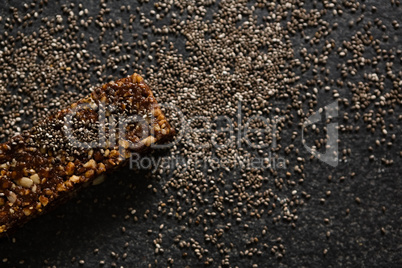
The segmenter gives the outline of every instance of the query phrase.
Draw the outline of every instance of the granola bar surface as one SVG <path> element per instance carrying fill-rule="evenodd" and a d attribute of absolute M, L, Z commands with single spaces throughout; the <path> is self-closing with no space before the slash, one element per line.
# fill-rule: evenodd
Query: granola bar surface
<path fill-rule="evenodd" d="M 137 73 L 94 89 L 90 95 L 84 98 L 44 120 L 30 130 L 12 138 L 7 142 L 0 145 L 0 236 L 17 227 L 63 202 L 79 189 L 94 182 L 106 173 L 122 166 L 132 152 L 144 154 L 153 144 L 162 143 L 172 139 L 175 131 L 168 123 L 149 87 Z"/>

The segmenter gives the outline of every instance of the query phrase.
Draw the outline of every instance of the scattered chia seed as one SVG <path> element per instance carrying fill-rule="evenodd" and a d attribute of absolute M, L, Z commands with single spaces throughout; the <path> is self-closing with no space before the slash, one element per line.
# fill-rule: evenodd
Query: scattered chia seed
<path fill-rule="evenodd" d="M 264 267 L 270 257 L 285 263 L 295 247 L 281 232 L 292 232 L 301 225 L 304 233 L 306 218 L 319 210 L 317 226 L 326 237 L 324 241 L 334 243 L 341 234 L 337 228 L 342 220 L 364 215 L 364 207 L 372 205 L 383 216 L 393 213 L 364 196 L 341 199 L 343 207 L 337 211 L 327 211 L 344 188 L 353 197 L 353 189 L 370 174 L 361 174 L 349 162 L 358 161 L 380 175 L 397 164 L 390 152 L 399 146 L 402 96 L 401 46 L 395 38 L 401 35 L 399 18 L 386 18 L 380 14 L 382 9 L 376 1 L 301 1 L 226 1 L 204 0 L 200 1 L 140 0 L 135 5 L 101 0 L 96 4 L 61 1 L 60 9 L 55 13 L 46 0 L 33 0 L 0 10 L 0 142 L 33 127 L 40 128 L 39 120 L 88 94 L 92 87 L 138 71 L 148 81 L 171 123 L 178 131 L 178 143 L 165 152 L 169 166 L 158 166 L 147 174 L 147 185 L 144 189 L 152 203 L 142 207 L 142 202 L 133 202 L 130 195 L 124 203 L 125 214 L 112 213 L 107 216 L 114 222 L 120 222 L 118 244 L 108 251 L 100 244 L 83 260 L 76 256 L 68 256 L 85 267 L 94 258 L 99 265 L 130 267 L 129 260 L 134 257 L 144 266 L 199 266 L 224 267 L 239 266 Z M 324 153 L 328 147 L 328 126 L 337 123 L 338 168 L 316 168 L 323 164 L 318 157 L 308 153 L 302 144 L 302 133 L 313 151 Z M 338 102 L 338 118 L 328 117 L 305 128 L 301 128 L 317 110 L 328 116 L 324 106 Z M 316 247 L 320 256 L 330 260 L 335 244 Z M 146 243 L 148 256 L 136 255 L 137 238 Z M 353 142 L 363 136 L 367 139 L 362 143 L 369 154 L 363 157 Z M 371 235 L 378 233 L 388 237 L 393 232 L 390 227 L 378 227 Z M 49 138 L 48 146 L 58 151 L 60 142 L 56 138 Z M 2 255 L 2 263 L 14 265 L 19 262 Z M 264 166 L 246 166 L 249 160 L 261 160 Z M 80 139 L 90 141 L 95 138 L 77 130 Z M 141 229 L 143 237 L 132 237 L 135 228 Z M 392 8 L 399 8 L 399 1 L 388 1 Z M 39 263 L 52 267 L 53 258 Z M 136 182 L 128 186 L 137 194 Z M 400 160 L 402 153 L 399 149 L 395 156 Z M 106 197 L 107 202 L 113 203 L 114 198 Z"/>

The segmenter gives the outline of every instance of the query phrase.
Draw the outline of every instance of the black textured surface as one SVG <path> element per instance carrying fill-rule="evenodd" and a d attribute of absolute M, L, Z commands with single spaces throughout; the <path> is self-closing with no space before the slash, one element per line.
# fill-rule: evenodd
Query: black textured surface
<path fill-rule="evenodd" d="M 265 216 L 254 223 L 250 217 L 249 229 L 240 228 L 230 231 L 223 242 L 235 244 L 230 255 L 231 266 L 248 267 L 253 263 L 259 263 L 261 267 L 332 267 L 395 267 L 402 265 L 402 223 L 401 160 L 400 123 L 395 116 L 389 116 L 388 122 L 394 122 L 397 139 L 392 149 L 382 146 L 376 153 L 376 161 L 370 162 L 367 146 L 374 143 L 377 138 L 362 130 L 357 133 L 342 134 L 342 148 L 352 148 L 352 153 L 346 162 L 342 162 L 334 169 L 319 161 L 305 162 L 306 178 L 301 188 L 313 196 L 305 205 L 299 208 L 296 229 L 289 225 L 272 223 L 272 217 Z M 44 266 L 79 267 L 78 260 L 85 260 L 84 267 L 99 267 L 99 260 L 105 260 L 107 268 L 114 262 L 118 267 L 144 267 L 158 259 L 157 267 L 166 267 L 168 257 L 175 257 L 174 267 L 198 267 L 203 265 L 191 250 L 185 259 L 181 257 L 183 251 L 177 248 L 172 241 L 175 235 L 182 234 L 184 238 L 195 237 L 198 241 L 203 241 L 202 227 L 185 223 L 172 218 L 160 217 L 155 220 L 141 217 L 147 208 L 151 210 L 150 215 L 156 212 L 163 182 L 156 181 L 150 174 L 137 174 L 126 168 L 110 176 L 103 184 L 86 189 L 76 198 L 49 214 L 32 221 L 10 237 L 0 240 L 0 267 L 39 267 Z M 245 241 L 260 231 L 263 225 L 269 226 L 265 239 L 269 245 L 274 245 L 278 236 L 287 249 L 282 260 L 267 252 L 260 257 L 256 256 L 251 259 L 238 257 L 238 251 L 247 249 Z M 379 17 L 390 29 L 392 20 L 401 18 L 402 8 L 391 5 L 389 1 L 364 1 L 368 7 L 375 4 L 378 9 L 376 13 L 366 12 L 364 20 L 369 21 Z M 359 14 L 346 13 L 341 17 L 336 17 L 339 27 L 329 37 L 340 43 L 355 34 L 359 27 L 349 27 L 348 22 Z M 161 224 L 165 225 L 163 244 L 166 252 L 162 255 L 155 256 L 153 240 L 158 236 L 156 232 Z M 384 46 L 402 50 L 402 30 L 393 31 Z M 9 6 L 18 6 L 17 1 L 4 1 L 0 10 L 3 19 L 10 15 Z M 236 226 L 235 218 L 222 219 L 218 217 L 210 229 L 223 228 L 229 220 Z M 60 1 L 52 1 L 44 9 L 44 15 L 60 10 Z M 302 47 L 310 48 L 295 35 L 293 47 L 297 58 Z M 184 48 L 185 37 L 171 37 L 182 53 L 186 55 Z M 210 255 L 217 260 L 222 257 L 213 245 L 206 244 Z M 153 4 L 141 5 L 134 1 L 131 5 L 132 13 L 138 5 L 145 11 L 151 9 Z M 334 53 L 326 65 L 335 69 L 339 61 Z M 395 161 L 393 166 L 384 166 L 380 160 L 382 156 Z M 93 1 L 83 1 L 86 8 L 99 9 Z M 332 193 L 323 205 L 319 201 L 329 189 Z M 134 222 L 130 209 L 136 209 L 139 220 Z M 312 73 L 303 74 L 300 84 L 311 78 Z M 159 192 L 155 193 L 146 186 L 152 182 Z M 108 4 L 119 8 L 127 0 Z M 359 68 L 356 80 L 362 77 L 365 70 Z M 393 67 L 400 69 L 401 63 L 398 59 Z M 218 6 L 213 4 L 208 12 L 212 12 Z M 233 178 L 229 172 L 227 179 L 229 184 Z M 329 229 L 332 233 L 328 239 L 325 234 Z M 145 29 L 135 26 L 136 30 L 140 33 Z M 356 197 L 361 198 L 361 203 L 354 202 Z M 400 112 L 400 107 L 394 111 L 397 116 Z M 353 177 L 346 175 L 352 172 L 357 174 Z M 128 255 L 126 259 L 121 258 L 126 251 Z M 180 231 L 181 226 L 186 226 L 186 231 Z M 345 181 L 338 179 L 346 174 Z M 330 220 L 329 225 L 324 222 L 325 218 Z M 329 249 L 324 257 L 323 249 Z M 333 177 L 332 181 L 327 180 L 329 175 Z M 217 266 L 220 261 L 216 261 L 212 266 Z M 347 91 L 340 93 L 348 97 Z M 130 215 L 129 219 L 124 219 L 124 215 Z M 147 235 L 148 229 L 155 231 Z M 126 228 L 125 233 L 121 229 L 122 225 Z M 114 251 L 119 257 L 111 256 Z M 99 249 L 99 253 L 94 253 L 95 248 Z M 123 18 L 125 13 L 117 14 Z M 385 228 L 385 235 L 380 231 Z"/>

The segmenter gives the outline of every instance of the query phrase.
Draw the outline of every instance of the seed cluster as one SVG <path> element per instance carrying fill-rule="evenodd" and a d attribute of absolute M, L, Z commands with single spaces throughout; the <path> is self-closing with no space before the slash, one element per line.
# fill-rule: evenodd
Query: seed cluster
<path fill-rule="evenodd" d="M 343 234 L 336 227 L 336 217 L 322 212 L 323 206 L 333 204 L 342 187 L 351 181 L 366 180 L 350 163 L 365 163 L 370 171 L 395 169 L 394 162 L 402 157 L 397 134 L 400 130 L 402 93 L 402 47 L 397 39 L 401 34 L 398 18 L 384 17 L 379 10 L 388 9 L 401 10 L 399 1 L 388 1 L 383 7 L 375 1 L 342 0 L 306 1 L 213 1 L 139 1 L 138 5 L 100 1 L 97 7 L 79 3 L 62 5 L 57 14 L 50 13 L 50 3 L 35 1 L 11 8 L 0 17 L 0 25 L 5 31 L 0 37 L 0 139 L 4 140 L 30 126 L 26 119 L 35 121 L 87 93 L 93 85 L 135 72 L 143 73 L 171 123 L 178 130 L 177 143 L 168 150 L 163 158 L 164 165 L 159 165 L 147 174 L 148 192 L 154 194 L 152 203 L 143 208 L 126 202 L 128 214 L 112 216 L 125 219 L 121 231 L 125 242 L 118 253 L 95 248 L 94 253 L 100 265 L 131 267 L 128 259 L 142 261 L 131 246 L 136 238 L 146 242 L 153 250 L 142 264 L 152 266 L 185 266 L 210 265 L 214 267 L 266 267 L 268 260 L 283 262 L 295 247 L 283 234 L 297 230 L 302 218 L 308 218 L 307 210 L 321 219 L 314 228 L 324 231 L 320 256 L 332 255 L 329 243 Z M 308 152 L 303 143 L 321 154 L 334 151 L 327 146 L 331 141 L 328 124 L 337 124 L 337 150 L 333 155 L 338 161 L 338 167 L 332 169 Z M 365 207 L 370 197 L 352 196 L 342 204 L 344 214 L 349 216 L 355 207 Z M 85 266 L 92 256 L 73 257 L 72 262 Z M 309 125 L 310 116 L 321 112 L 323 120 Z M 337 103 L 336 117 L 331 117 L 325 107 Z M 143 230 L 144 239 L 130 236 L 137 229 Z M 378 234 L 386 235 L 388 231 L 386 226 L 378 226 Z M 385 214 L 385 206 L 372 209 Z M 324 184 L 315 184 L 314 180 L 325 180 Z M 45 264 L 51 266 L 53 260 L 46 260 Z M 299 247 L 309 248 L 308 243 Z"/>

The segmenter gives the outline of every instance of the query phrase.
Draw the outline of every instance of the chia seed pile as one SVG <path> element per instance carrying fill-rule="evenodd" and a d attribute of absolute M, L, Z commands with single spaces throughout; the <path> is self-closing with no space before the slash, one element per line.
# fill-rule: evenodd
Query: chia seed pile
<path fill-rule="evenodd" d="M 402 8 L 398 0 L 384 1 L 300 1 L 172 1 L 101 1 L 95 4 L 74 1 L 58 4 L 46 0 L 29 2 L 9 1 L 0 10 L 0 140 L 4 142 L 12 136 L 37 124 L 39 120 L 88 94 L 94 86 L 138 72 L 146 79 L 173 126 L 178 130 L 177 143 L 168 149 L 156 151 L 148 160 L 154 164 L 147 170 L 127 169 L 110 176 L 103 184 L 84 191 L 76 198 L 56 211 L 30 223 L 7 240 L 0 241 L 0 262 L 9 267 L 20 265 L 54 267 L 78 266 L 147 267 L 195 267 L 206 265 L 213 267 L 245 267 L 337 265 L 396 265 L 400 260 L 401 193 L 400 166 L 402 151 L 400 146 L 402 85 L 402 32 L 399 23 Z M 327 146 L 331 138 L 327 126 L 337 123 L 337 167 L 332 167 L 310 153 L 305 146 L 323 154 L 334 149 Z M 338 105 L 337 118 L 329 116 L 324 107 L 334 103 Z M 320 112 L 323 119 L 310 124 L 311 116 Z"/>

